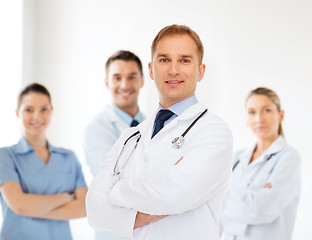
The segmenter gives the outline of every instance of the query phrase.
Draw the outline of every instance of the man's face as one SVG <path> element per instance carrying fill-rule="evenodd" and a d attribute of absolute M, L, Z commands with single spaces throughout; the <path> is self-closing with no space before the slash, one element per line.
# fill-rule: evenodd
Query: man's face
<path fill-rule="evenodd" d="M 105 82 L 107 87 L 111 92 L 114 104 L 123 111 L 128 112 L 128 110 L 137 106 L 138 95 L 141 87 L 143 86 L 144 80 L 139 69 L 138 64 L 134 61 L 114 60 L 110 65 L 108 69 L 108 74 L 107 78 Z"/>
<path fill-rule="evenodd" d="M 202 79 L 205 71 L 205 65 L 199 63 L 199 56 L 196 43 L 190 36 L 185 34 L 181 35 L 176 35 L 166 36 L 161 39 L 156 46 L 155 51 L 152 57 L 152 62 L 149 63 L 149 72 L 151 79 L 155 81 L 156 86 L 159 92 L 160 99 L 160 103 L 164 108 L 168 108 L 175 103 L 185 99 L 191 96 L 195 93 L 197 83 Z"/>

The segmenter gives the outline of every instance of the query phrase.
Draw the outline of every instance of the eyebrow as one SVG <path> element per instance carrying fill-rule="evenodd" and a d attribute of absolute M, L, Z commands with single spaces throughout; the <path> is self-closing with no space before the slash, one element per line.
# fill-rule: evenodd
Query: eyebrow
<path fill-rule="evenodd" d="M 25 105 L 25 108 L 33 108 L 36 106 L 32 105 Z M 46 107 L 51 105 L 49 104 L 44 104 L 39 107 Z"/>
<path fill-rule="evenodd" d="M 265 108 L 273 106 L 271 105 L 265 105 L 260 108 Z M 246 109 L 250 110 L 253 110 L 255 108 L 253 107 L 251 107 Z"/>
<path fill-rule="evenodd" d="M 184 58 L 189 58 L 191 59 L 195 58 L 191 55 L 182 55 L 179 57 Z M 158 53 L 157 58 L 164 57 L 168 57 L 168 54 L 159 54 Z"/>
<path fill-rule="evenodd" d="M 112 75 L 114 76 L 112 77 L 117 77 L 122 75 L 120 73 L 116 73 Z M 136 72 L 132 72 L 127 75 L 137 75 L 140 73 Z"/>
<path fill-rule="evenodd" d="M 168 57 L 168 54 L 159 54 L 158 53 L 157 58 L 164 57 Z"/>
<path fill-rule="evenodd" d="M 273 106 L 268 104 L 263 106 L 261 107 L 263 108 L 269 107 Z"/>
<path fill-rule="evenodd" d="M 193 59 L 193 56 L 191 55 L 182 55 L 182 58 L 188 58 Z"/>
<path fill-rule="evenodd" d="M 128 75 L 138 75 L 140 73 L 136 72 L 132 72 Z"/>

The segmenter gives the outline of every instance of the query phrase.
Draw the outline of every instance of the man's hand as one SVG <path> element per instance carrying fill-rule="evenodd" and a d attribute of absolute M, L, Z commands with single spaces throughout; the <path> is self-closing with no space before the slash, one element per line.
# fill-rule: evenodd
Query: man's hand
<path fill-rule="evenodd" d="M 152 222 L 158 221 L 158 220 L 168 216 L 169 215 L 152 215 L 146 214 L 139 212 L 137 212 L 136 218 L 134 226 L 134 229 L 142 227 L 151 223 Z"/>

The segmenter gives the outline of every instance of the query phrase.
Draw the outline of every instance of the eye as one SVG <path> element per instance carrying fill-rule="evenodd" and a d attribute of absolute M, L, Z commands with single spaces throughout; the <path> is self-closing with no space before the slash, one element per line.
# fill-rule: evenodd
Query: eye
<path fill-rule="evenodd" d="M 28 113 L 31 113 L 32 111 L 32 109 L 30 108 L 25 108 L 24 111 Z"/>
<path fill-rule="evenodd" d="M 249 116 L 250 115 L 254 115 L 255 113 L 255 111 L 248 111 Z"/>
<path fill-rule="evenodd" d="M 136 76 L 131 76 L 127 79 L 130 80 L 135 80 L 136 78 Z"/>
<path fill-rule="evenodd" d="M 187 59 L 182 59 L 181 62 L 184 63 L 189 63 L 191 61 Z"/>
<path fill-rule="evenodd" d="M 264 112 L 267 113 L 271 112 L 271 109 L 265 109 Z"/>
<path fill-rule="evenodd" d="M 165 62 L 169 62 L 169 59 L 163 58 L 162 58 L 158 61 L 165 63 Z"/>
<path fill-rule="evenodd" d="M 113 81 L 120 81 L 121 79 L 121 77 L 113 77 Z"/>
<path fill-rule="evenodd" d="M 45 107 L 41 109 L 41 112 L 45 112 L 49 110 L 49 108 Z"/>

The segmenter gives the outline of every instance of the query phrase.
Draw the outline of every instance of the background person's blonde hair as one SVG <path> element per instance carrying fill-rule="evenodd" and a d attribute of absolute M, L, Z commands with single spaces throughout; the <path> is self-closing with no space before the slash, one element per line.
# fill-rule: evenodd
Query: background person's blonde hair
<path fill-rule="evenodd" d="M 281 107 L 280 100 L 277 94 L 272 90 L 268 88 L 262 87 L 260 87 L 255 89 L 251 91 L 250 91 L 246 99 L 245 104 L 248 100 L 248 99 L 254 95 L 263 95 L 267 97 L 276 105 L 278 112 L 282 111 L 281 110 Z M 284 138 L 285 138 L 281 123 L 280 122 L 278 130 L 278 134 Z"/>

